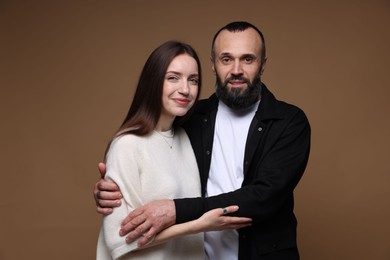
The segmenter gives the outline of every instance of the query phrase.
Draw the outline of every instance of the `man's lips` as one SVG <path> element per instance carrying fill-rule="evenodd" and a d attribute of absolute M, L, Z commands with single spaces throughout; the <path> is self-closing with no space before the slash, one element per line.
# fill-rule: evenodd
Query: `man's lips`
<path fill-rule="evenodd" d="M 228 82 L 231 87 L 241 87 L 247 83 L 246 81 L 238 80 L 232 80 L 228 81 Z"/>

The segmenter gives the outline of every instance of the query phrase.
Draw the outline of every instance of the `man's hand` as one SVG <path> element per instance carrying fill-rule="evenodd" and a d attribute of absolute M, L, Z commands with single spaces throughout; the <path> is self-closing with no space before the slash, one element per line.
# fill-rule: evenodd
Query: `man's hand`
<path fill-rule="evenodd" d="M 97 207 L 97 212 L 101 214 L 107 215 L 112 213 L 114 207 L 117 207 L 121 205 L 121 201 L 122 195 L 120 192 L 119 188 L 115 183 L 106 181 L 103 179 L 106 172 L 106 167 L 104 163 L 99 163 L 98 168 L 101 175 L 101 179 L 96 182 L 93 192 Z"/>
<path fill-rule="evenodd" d="M 125 219 L 122 223 L 122 227 L 120 231 L 120 235 L 124 236 L 129 233 L 126 238 L 126 242 L 129 243 L 133 241 L 137 238 L 141 236 L 143 237 L 138 241 L 138 246 L 143 246 L 152 239 L 152 237 L 164 229 L 174 224 L 176 220 L 176 215 L 175 206 L 173 200 L 157 200 L 144 205 L 132 211 Z"/>

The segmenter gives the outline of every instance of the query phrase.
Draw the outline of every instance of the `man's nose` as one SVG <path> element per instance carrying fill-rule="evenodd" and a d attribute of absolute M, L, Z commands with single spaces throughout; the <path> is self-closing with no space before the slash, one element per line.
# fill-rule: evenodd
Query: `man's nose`
<path fill-rule="evenodd" d="M 234 75 L 242 75 L 243 73 L 242 65 L 240 61 L 235 61 L 233 65 L 233 67 L 231 71 L 231 74 Z"/>

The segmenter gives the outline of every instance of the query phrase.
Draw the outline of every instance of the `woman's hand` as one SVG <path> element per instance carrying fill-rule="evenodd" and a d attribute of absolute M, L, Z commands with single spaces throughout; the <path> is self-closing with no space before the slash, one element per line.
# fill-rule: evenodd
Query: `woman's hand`
<path fill-rule="evenodd" d="M 139 248 L 137 249 L 145 248 L 163 243 L 173 238 L 178 237 L 183 235 L 194 234 L 202 232 L 213 231 L 218 231 L 228 229 L 237 229 L 245 227 L 250 226 L 252 221 L 250 218 L 242 217 L 226 216 L 229 214 L 237 211 L 239 207 L 237 206 L 230 206 L 223 208 L 219 208 L 208 211 L 199 218 L 195 220 L 171 226 L 157 234 L 154 239 L 151 243 L 146 245 L 142 245 L 138 244 Z"/>
<path fill-rule="evenodd" d="M 240 208 L 237 206 L 230 206 L 223 208 L 219 208 L 208 211 L 195 221 L 196 223 L 195 228 L 195 232 L 218 231 L 228 229 L 239 229 L 251 225 L 252 219 L 250 218 L 242 217 L 228 216 L 228 214 L 235 212 Z"/>

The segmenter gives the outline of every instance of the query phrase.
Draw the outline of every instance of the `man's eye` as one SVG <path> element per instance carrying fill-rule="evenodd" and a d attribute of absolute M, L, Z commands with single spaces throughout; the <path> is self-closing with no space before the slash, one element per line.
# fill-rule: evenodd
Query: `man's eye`
<path fill-rule="evenodd" d="M 254 58 L 252 57 L 247 57 L 244 59 L 246 63 L 250 63 L 253 62 Z"/>
<path fill-rule="evenodd" d="M 223 63 L 227 63 L 231 61 L 232 60 L 228 57 L 223 57 L 222 60 Z"/>

